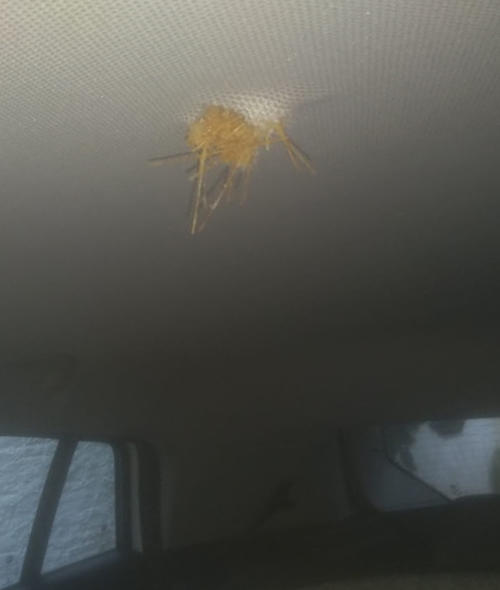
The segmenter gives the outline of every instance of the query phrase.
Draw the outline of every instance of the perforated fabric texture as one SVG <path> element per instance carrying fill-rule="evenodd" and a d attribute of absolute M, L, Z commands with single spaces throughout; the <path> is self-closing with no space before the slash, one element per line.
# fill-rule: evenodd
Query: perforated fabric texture
<path fill-rule="evenodd" d="M 95 150 L 110 141 L 134 137 L 136 141 L 173 150 L 185 131 L 183 120 L 198 113 L 204 104 L 216 102 L 236 106 L 266 118 L 314 101 L 336 99 L 343 111 L 322 115 L 322 125 L 333 124 L 345 133 L 336 140 L 339 146 L 349 130 L 374 125 L 390 104 L 393 121 L 380 120 L 380 130 L 411 119 L 424 125 L 428 119 L 428 101 L 453 113 L 465 95 L 484 97 L 497 82 L 485 74 L 497 62 L 499 5 L 495 0 L 465 1 L 444 1 L 353 0 L 349 1 L 299 0 L 216 0 L 85 2 L 3 2 L 2 67 L 3 96 L 1 118 L 9 154 L 16 146 L 29 156 L 22 142 L 45 133 L 44 139 L 57 143 L 59 150 L 89 141 Z M 363 111 L 356 104 L 362 97 L 365 104 Z M 417 105 L 417 97 L 428 99 Z"/>
<path fill-rule="evenodd" d="M 129 338 L 148 340 L 158 325 L 168 326 L 170 341 L 191 341 L 203 323 L 208 339 L 222 318 L 237 317 L 252 324 L 265 308 L 273 316 L 296 286 L 282 270 L 315 244 L 310 257 L 338 277 L 335 295 L 345 302 L 374 282 L 364 263 L 401 277 L 409 264 L 394 260 L 383 244 L 364 243 L 360 236 L 394 236 L 395 220 L 413 219 L 422 200 L 402 177 L 408 165 L 421 166 L 425 178 L 445 170 L 444 156 L 455 164 L 445 181 L 463 186 L 460 172 L 466 168 L 493 167 L 493 147 L 498 138 L 500 3 L 496 0 L 125 0 L 53 0 L 36 2 L 10 0 L 2 2 L 0 31 L 1 251 L 4 281 L 2 313 L 7 319 L 8 346 L 23 349 L 51 346 L 56 350 L 121 344 Z M 148 158 L 185 151 L 186 123 L 212 102 L 237 107 L 255 119 L 284 116 L 292 138 L 311 156 L 319 173 L 314 177 L 294 174 L 285 155 L 277 149 L 261 157 L 252 182 L 249 206 L 222 214 L 198 251 L 186 239 L 190 187 L 183 164 L 152 170 L 145 165 Z M 409 244 L 412 261 L 440 242 L 441 231 Z M 330 293 L 321 271 L 303 280 L 327 301 Z M 387 225 L 371 227 L 378 204 L 385 210 Z M 90 343 L 87 336 L 92 325 L 104 326 L 104 335 Z M 240 308 L 252 285 L 267 285 Z M 357 268 L 362 283 L 345 274 L 344 268 Z M 231 294 L 221 286 L 228 275 L 235 281 Z M 442 200 L 446 218 L 453 205 Z M 125 318 L 128 327 L 114 328 Z M 428 211 L 418 210 L 422 223 Z"/>

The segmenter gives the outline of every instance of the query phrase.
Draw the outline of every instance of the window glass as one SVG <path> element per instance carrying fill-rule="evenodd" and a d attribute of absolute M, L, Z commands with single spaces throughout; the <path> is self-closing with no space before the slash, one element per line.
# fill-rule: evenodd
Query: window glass
<path fill-rule="evenodd" d="M 56 440 L 33 438 L 0 436 L 0 443 L 0 589 L 19 582 L 25 554 L 40 497 L 57 444 Z"/>
<path fill-rule="evenodd" d="M 454 499 L 475 495 L 492 494 L 500 492 L 500 418 L 488 418 L 486 419 L 452 420 L 432 421 L 389 427 L 385 429 L 387 452 L 393 461 L 448 499 Z"/>
<path fill-rule="evenodd" d="M 57 510 L 41 572 L 45 573 L 115 548 L 116 544 L 115 523 L 115 494 L 114 455 L 110 444 L 93 442 L 79 442 L 75 451 Z"/>
<path fill-rule="evenodd" d="M 358 493 L 378 509 L 384 511 L 397 511 L 444 505 L 456 500 L 479 496 L 491 496 L 500 495 L 500 417 L 451 420 L 437 420 L 409 423 L 383 425 L 356 429 L 345 435 L 352 463 L 353 486 L 360 485 Z"/>

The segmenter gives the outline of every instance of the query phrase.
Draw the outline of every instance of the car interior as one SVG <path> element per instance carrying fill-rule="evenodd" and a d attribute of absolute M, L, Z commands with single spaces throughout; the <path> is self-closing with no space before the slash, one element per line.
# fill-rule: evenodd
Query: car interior
<path fill-rule="evenodd" d="M 4 0 L 0 18 L 0 164 L 2 183 L 0 206 L 0 590 L 343 590 L 500 589 L 500 1 L 490 0 Z"/>

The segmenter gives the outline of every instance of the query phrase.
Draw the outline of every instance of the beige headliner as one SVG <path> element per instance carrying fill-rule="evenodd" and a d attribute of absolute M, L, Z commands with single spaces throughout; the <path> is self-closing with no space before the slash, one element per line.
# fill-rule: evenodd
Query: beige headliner
<path fill-rule="evenodd" d="M 497 262 L 498 166 L 500 83 L 500 4 L 495 0 L 290 0 L 95 1 L 11 2 L 3 3 L 0 42 L 1 208 L 2 326 L 1 349 L 9 353 L 67 352 L 79 354 L 148 353 L 181 350 L 203 354 L 214 345 L 235 346 L 248 341 L 250 331 L 260 344 L 286 327 L 296 339 L 295 325 L 310 331 L 327 324 L 390 321 L 426 317 L 426 313 L 476 311 L 491 280 L 490 263 Z M 295 173 L 279 148 L 262 156 L 251 186 L 251 198 L 244 208 L 235 207 L 217 216 L 205 233 L 194 239 L 188 236 L 186 210 L 191 190 L 182 165 L 153 170 L 144 165 L 147 158 L 184 150 L 185 121 L 207 102 L 242 101 L 254 105 L 276 105 L 289 109 L 289 130 L 315 161 L 319 173 L 315 178 Z"/>
<path fill-rule="evenodd" d="M 5 359 L 48 356 L 34 364 L 7 365 L 3 370 L 1 423 L 4 429 L 136 434 L 153 440 L 173 458 L 165 469 L 177 482 L 177 500 L 168 499 L 167 530 L 177 544 L 244 530 L 275 483 L 298 469 L 306 451 L 322 441 L 334 424 L 399 417 L 491 412 L 498 408 L 497 330 L 499 289 L 500 3 L 496 0 L 184 0 L 55 1 L 31 3 L 13 0 L 3 3 L 0 25 L 0 176 L 2 183 L 0 206 L 0 351 Z M 209 101 L 286 109 L 289 132 L 314 160 L 318 175 L 297 174 L 279 149 L 260 157 L 247 205 L 220 212 L 202 235 L 189 237 L 186 210 L 191 190 L 183 166 L 151 169 L 144 164 L 149 157 L 182 151 L 186 120 Z"/>

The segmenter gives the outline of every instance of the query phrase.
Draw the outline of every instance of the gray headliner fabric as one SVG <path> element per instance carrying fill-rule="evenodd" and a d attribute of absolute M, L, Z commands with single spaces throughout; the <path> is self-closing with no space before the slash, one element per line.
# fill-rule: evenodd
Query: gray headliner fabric
<path fill-rule="evenodd" d="M 180 545 L 245 531 L 278 481 L 295 473 L 304 457 L 337 425 L 364 419 L 401 419 L 498 410 L 498 317 L 499 285 L 500 89 L 500 3 L 496 0 L 147 0 L 27 2 L 3 1 L 0 29 L 0 120 L 2 189 L 0 203 L 0 351 L 2 358 L 48 356 L 47 366 L 4 368 L 1 418 L 4 431 L 136 434 L 153 441 L 167 454 L 175 451 L 175 467 L 165 466 L 166 481 L 174 471 L 177 494 L 165 489 L 165 537 Z M 242 107 L 259 116 L 286 112 L 289 133 L 313 159 L 318 175 L 296 174 L 282 150 L 263 153 L 254 172 L 248 204 L 223 210 L 201 236 L 188 237 L 186 210 L 191 188 L 183 165 L 152 169 L 144 165 L 148 158 L 183 150 L 186 121 L 212 100 Z M 80 362 L 85 355 L 146 358 L 140 371 L 122 361 L 108 367 Z M 76 369 L 55 357 L 59 352 L 74 355 Z"/>
<path fill-rule="evenodd" d="M 1 223 L 2 315 L 5 319 L 0 350 L 6 352 L 131 352 L 180 349 L 196 352 L 212 345 L 215 331 L 218 343 L 244 342 L 250 326 L 263 342 L 284 323 L 318 324 L 325 312 L 337 321 L 392 319 L 418 314 L 418 299 L 436 311 L 448 307 L 460 309 L 474 296 L 471 308 L 480 309 L 476 294 L 490 283 L 487 254 L 498 247 L 492 184 L 498 181 L 496 154 L 499 141 L 500 4 L 495 0 L 182 0 L 32 2 L 4 1 L 0 46 L 2 177 Z M 261 118 L 284 113 L 293 138 L 313 157 L 318 176 L 297 175 L 281 150 L 261 156 L 246 208 L 223 211 L 197 241 L 188 238 L 186 211 L 191 189 L 182 164 L 155 170 L 144 166 L 149 157 L 183 151 L 186 121 L 210 101 L 241 107 Z M 303 311 L 315 308 L 316 319 Z"/>

